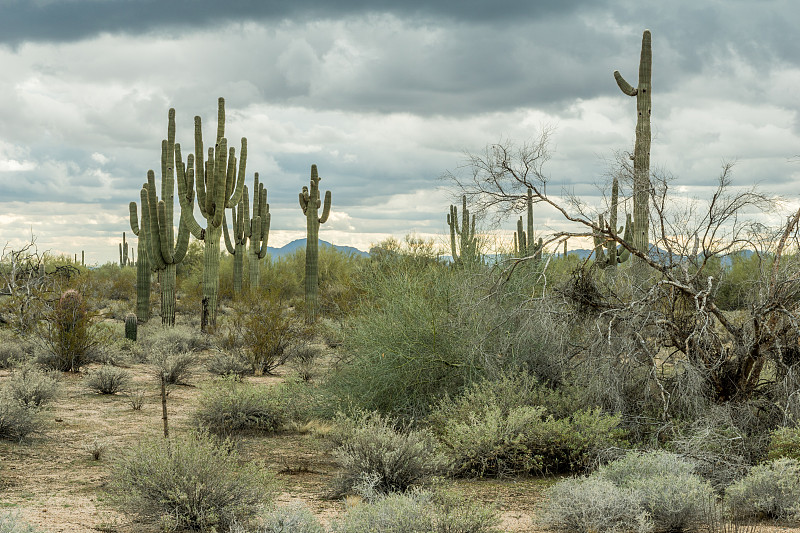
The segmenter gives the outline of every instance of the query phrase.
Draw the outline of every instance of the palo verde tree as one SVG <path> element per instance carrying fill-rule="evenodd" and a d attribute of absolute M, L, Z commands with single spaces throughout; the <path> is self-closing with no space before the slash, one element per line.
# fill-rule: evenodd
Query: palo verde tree
<path fill-rule="evenodd" d="M 304 282 L 306 310 L 306 323 L 313 324 L 316 320 L 318 305 L 318 273 L 319 251 L 319 227 L 326 222 L 330 214 L 331 200 L 331 192 L 326 190 L 322 215 L 317 214 L 322 204 L 320 197 L 319 184 L 320 179 L 316 165 L 312 165 L 311 170 L 310 187 L 303 186 L 302 191 L 299 195 L 299 202 L 307 221 L 307 237 L 305 259 L 305 278 Z"/>

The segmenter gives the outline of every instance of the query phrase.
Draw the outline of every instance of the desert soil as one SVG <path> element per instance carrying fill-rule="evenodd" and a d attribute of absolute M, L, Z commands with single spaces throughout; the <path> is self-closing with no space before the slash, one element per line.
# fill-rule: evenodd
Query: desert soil
<path fill-rule="evenodd" d="M 156 436 L 162 433 L 161 407 L 158 386 L 147 365 L 142 364 L 129 367 L 134 376 L 134 387 L 146 390 L 145 404 L 140 411 L 133 410 L 126 395 L 101 395 L 88 391 L 83 382 L 83 374 L 62 374 L 59 398 L 46 410 L 47 427 L 43 434 L 23 443 L 0 441 L 0 510 L 16 509 L 23 519 L 47 532 L 93 533 L 98 531 L 108 533 L 157 532 L 157 526 L 137 522 L 111 505 L 106 489 L 115 459 L 128 447 L 146 436 Z M 263 461 L 274 474 L 278 505 L 302 500 L 324 522 L 345 511 L 346 502 L 328 499 L 324 496 L 337 469 L 328 444 L 320 432 L 270 434 L 240 437 L 239 448 L 243 457 Z M 535 532 L 534 516 L 545 489 L 555 481 L 538 477 L 500 480 L 460 480 L 446 482 L 466 499 L 496 507 L 501 513 L 503 530 L 510 532 Z M 193 428 L 192 418 L 201 391 L 214 377 L 198 369 L 190 385 L 172 388 L 168 401 L 171 435 L 179 437 Z M 250 378 L 246 381 L 271 386 L 282 381 L 281 376 Z M 800 531 L 786 526 L 769 526 L 762 531 Z M 0 371 L 0 387 L 11 374 L 7 371 Z M 97 461 L 91 455 L 97 447 L 102 451 Z"/>

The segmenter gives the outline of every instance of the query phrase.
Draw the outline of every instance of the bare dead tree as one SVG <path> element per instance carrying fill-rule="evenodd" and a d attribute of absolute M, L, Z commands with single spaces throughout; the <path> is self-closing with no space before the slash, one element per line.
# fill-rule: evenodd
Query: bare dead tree
<path fill-rule="evenodd" d="M 645 279 L 632 275 L 627 267 L 574 279 L 577 285 L 562 291 L 562 312 L 589 313 L 594 323 L 575 352 L 596 353 L 601 349 L 625 366 L 649 370 L 649 383 L 662 403 L 665 416 L 690 378 L 711 401 L 725 402 L 751 399 L 767 388 L 764 370 L 769 365 L 773 382 L 800 363 L 800 262 L 795 254 L 787 254 L 788 247 L 797 241 L 799 210 L 780 228 L 769 229 L 757 220 L 778 206 L 778 199 L 754 189 L 734 188 L 731 178 L 732 164 L 724 164 L 711 196 L 705 200 L 688 199 L 672 194 L 669 174 L 662 171 L 651 172 L 650 251 L 639 251 L 619 234 L 617 229 L 598 222 L 595 215 L 608 207 L 593 208 L 573 194 L 555 198 L 547 193 L 548 178 L 544 170 L 550 133 L 548 129 L 537 140 L 517 147 L 507 141 L 491 145 L 481 154 L 468 154 L 463 168 L 446 176 L 456 184 L 459 194 L 467 195 L 476 210 L 495 211 L 496 217 L 520 208 L 528 188 L 533 191 L 534 201 L 547 204 L 576 226 L 576 230 L 554 233 L 545 242 L 572 237 L 598 235 L 624 249 L 648 267 Z M 735 313 L 721 309 L 717 301 L 722 261 L 732 254 L 746 251 L 757 256 L 761 272 L 748 295 L 747 305 Z M 631 172 L 623 164 L 617 170 L 623 176 Z M 623 209 L 630 204 L 630 196 L 619 201 Z"/>

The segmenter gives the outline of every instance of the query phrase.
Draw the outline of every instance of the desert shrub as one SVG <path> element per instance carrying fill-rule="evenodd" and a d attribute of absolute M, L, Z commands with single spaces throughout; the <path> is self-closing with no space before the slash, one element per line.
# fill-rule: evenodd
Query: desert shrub
<path fill-rule="evenodd" d="M 11 368 L 19 362 L 30 359 L 34 352 L 34 346 L 30 343 L 18 337 L 7 330 L 0 330 L 0 369 L 6 369 Z"/>
<path fill-rule="evenodd" d="M 148 357 L 148 361 L 152 367 L 155 374 L 160 380 L 162 376 L 167 384 L 187 384 L 192 375 L 197 364 L 197 356 L 195 353 L 186 351 L 182 352 L 174 352 L 171 348 L 164 349 L 154 348 L 150 353 Z"/>
<path fill-rule="evenodd" d="M 547 528 L 572 533 L 595 533 L 601 531 L 611 533 L 646 533 L 653 530 L 653 525 L 633 490 L 620 488 L 610 481 L 597 477 L 585 477 L 564 479 L 555 484 L 548 492 L 539 521 Z"/>
<path fill-rule="evenodd" d="M 289 398 L 282 398 L 278 390 L 280 386 L 268 387 L 243 384 L 231 379 L 222 379 L 204 390 L 199 400 L 199 406 L 195 414 L 195 420 L 201 426 L 215 433 L 228 433 L 249 430 L 272 432 L 281 428 L 289 418 L 287 414 Z"/>
<path fill-rule="evenodd" d="M 425 429 L 413 429 L 374 412 L 350 418 L 340 416 L 337 420 L 340 432 L 336 438 L 341 443 L 334 452 L 341 471 L 334 482 L 333 490 L 336 495 L 343 495 L 352 492 L 355 486 L 373 477 L 372 488 L 376 493 L 403 492 L 412 487 L 427 483 L 436 475 L 444 473 L 448 466 L 448 460 L 438 451 L 434 435 Z"/>
<path fill-rule="evenodd" d="M 21 520 L 19 517 L 18 513 L 10 512 L 6 512 L 1 514 L 0 515 L 0 533 L 37 533 L 39 530 Z"/>
<path fill-rule="evenodd" d="M 620 418 L 598 410 L 582 409 L 565 418 L 556 418 L 548 414 L 545 405 L 552 405 L 560 411 L 568 402 L 566 396 L 539 384 L 534 376 L 521 372 L 501 374 L 496 380 L 485 380 L 474 383 L 460 396 L 453 399 L 445 398 L 428 418 L 428 423 L 437 433 L 453 463 L 453 474 L 461 476 L 501 476 L 532 472 L 582 471 L 594 464 L 599 454 L 605 449 L 625 446 L 624 433 L 620 428 Z"/>
<path fill-rule="evenodd" d="M 393 493 L 382 497 L 373 502 L 354 506 L 341 518 L 333 523 L 332 532 L 337 533 L 499 533 L 497 516 L 493 509 L 460 500 L 444 494 L 436 494 L 426 491 L 412 491 L 402 494 Z"/>
<path fill-rule="evenodd" d="M 241 294 L 239 298 L 233 305 L 233 311 L 226 321 L 227 327 L 228 345 L 241 351 L 241 356 L 250 363 L 251 370 L 255 375 L 269 374 L 288 361 L 292 348 L 297 345 L 307 343 L 311 335 L 311 331 L 302 318 L 291 311 L 276 297 L 272 293 L 262 294 L 248 294 Z"/>
<path fill-rule="evenodd" d="M 726 503 L 738 516 L 764 516 L 776 518 L 784 518 L 800 512 L 800 461 L 792 458 L 782 457 L 754 467 L 744 477 L 727 488 L 725 494 Z"/>
<path fill-rule="evenodd" d="M 116 463 L 111 483 L 114 498 L 122 510 L 147 520 L 160 519 L 164 525 L 177 529 L 183 528 L 202 530 L 227 528 L 236 521 L 247 523 L 258 511 L 265 498 L 268 483 L 263 466 L 250 462 L 243 464 L 229 441 L 220 442 L 203 433 L 196 433 L 180 439 L 168 440 L 156 438 L 143 441 L 132 448 Z"/>
<path fill-rule="evenodd" d="M 85 386 L 89 389 L 96 392 L 109 395 L 126 390 L 130 386 L 132 379 L 129 371 L 108 365 L 104 365 L 89 372 L 85 379 Z"/>
<path fill-rule="evenodd" d="M 784 427 L 776 430 L 771 433 L 767 453 L 767 459 L 772 460 L 784 457 L 800 460 L 800 428 L 792 428 Z"/>
<path fill-rule="evenodd" d="M 49 372 L 44 372 L 31 363 L 19 366 L 13 371 L 12 375 L 5 388 L 6 392 L 10 397 L 26 407 L 39 407 L 45 404 L 51 400 L 56 396 L 58 389 L 58 384 L 57 377 Z"/>
<path fill-rule="evenodd" d="M 642 508 L 648 513 L 656 531 L 684 531 L 690 529 L 703 521 L 708 503 L 714 496 L 713 487 L 694 472 L 694 464 L 679 455 L 663 451 L 656 451 L 644 453 L 632 452 L 619 459 L 601 467 L 595 475 L 622 489 L 629 489 L 636 495 Z"/>
<path fill-rule="evenodd" d="M 230 376 L 239 379 L 253 371 L 248 361 L 237 351 L 232 353 L 220 351 L 214 354 L 208 361 L 206 367 L 209 372 L 213 374 L 226 377 Z"/>
<path fill-rule="evenodd" d="M 304 505 L 299 503 L 279 507 L 267 514 L 260 526 L 249 531 L 253 533 L 325 533 L 325 530 L 319 521 L 309 509 Z M 248 533 L 248 530 L 237 524 L 230 528 L 230 533 Z"/>
<path fill-rule="evenodd" d="M 95 315 L 90 309 L 87 303 L 77 291 L 67 290 L 47 314 L 45 321 L 40 328 L 39 335 L 44 345 L 45 349 L 39 358 L 39 362 L 55 370 L 74 372 L 93 360 L 94 353 L 97 347 L 108 342 L 108 336 L 106 328 L 101 324 L 95 324 L 93 319 Z"/>
<path fill-rule="evenodd" d="M 176 353 L 201 351 L 211 347 L 211 338 L 199 330 L 183 324 L 178 324 L 173 327 L 164 327 L 152 321 L 139 328 L 139 338 L 138 342 L 145 351 L 149 353 L 155 351 Z"/>
<path fill-rule="evenodd" d="M 318 359 L 322 352 L 319 347 L 310 344 L 306 344 L 295 347 L 290 353 L 290 359 L 289 363 L 290 367 L 301 380 L 305 382 L 309 382 L 313 379 L 315 372 L 315 367 Z"/>
<path fill-rule="evenodd" d="M 41 420 L 37 411 L 21 404 L 16 400 L 5 395 L 0 395 L 0 439 L 4 440 L 21 441 L 30 436 L 41 432 L 43 425 Z"/>
<path fill-rule="evenodd" d="M 435 402 L 447 394 L 455 394 L 472 379 L 481 376 L 483 365 L 472 357 L 471 331 L 455 320 L 449 309 L 458 305 L 453 294 L 461 283 L 453 273 L 433 265 L 413 269 L 385 271 L 378 268 L 369 275 L 365 274 L 363 283 L 369 292 L 359 312 L 347 320 L 343 352 L 349 356 L 325 382 L 324 386 L 331 398 L 331 405 L 352 405 L 360 409 L 409 418 L 424 416 Z"/>

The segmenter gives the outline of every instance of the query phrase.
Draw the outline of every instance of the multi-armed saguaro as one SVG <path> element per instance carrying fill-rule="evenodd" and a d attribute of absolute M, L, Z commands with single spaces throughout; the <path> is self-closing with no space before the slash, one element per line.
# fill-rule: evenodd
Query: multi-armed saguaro
<path fill-rule="evenodd" d="M 254 177 L 252 217 L 250 220 L 250 232 L 249 230 L 250 248 L 248 253 L 249 261 L 249 277 L 250 291 L 253 292 L 257 291 L 259 287 L 260 267 L 260 261 L 266 256 L 268 244 L 268 240 L 271 218 L 267 201 L 267 191 L 263 183 L 259 183 L 259 174 L 255 173 Z"/>
<path fill-rule="evenodd" d="M 596 263 L 603 268 L 611 266 L 614 267 L 619 263 L 625 262 L 630 256 L 630 251 L 622 246 L 617 247 L 617 242 L 612 238 L 606 238 L 603 234 L 596 232 L 593 237 L 595 247 Z M 623 227 L 617 228 L 618 210 L 618 202 L 619 186 L 617 177 L 613 177 L 611 205 L 609 216 L 608 230 L 615 236 L 623 232 Z M 624 230 L 623 240 L 631 244 L 633 235 L 633 224 L 630 213 L 628 214 Z M 599 217 L 599 227 L 604 228 L 606 223 L 602 214 Z M 606 251 L 602 250 L 605 246 Z"/>
<path fill-rule="evenodd" d="M 149 254 L 147 247 L 147 235 L 149 232 L 149 217 L 147 213 L 146 200 L 142 200 L 142 228 L 139 227 L 136 202 L 130 202 L 129 206 L 130 218 L 130 225 L 133 232 L 138 238 L 137 249 L 138 260 L 136 264 L 137 271 L 136 284 L 137 301 L 136 314 L 138 321 L 144 323 L 148 321 L 150 316 L 150 305 L 151 283 L 150 276 L 151 272 Z M 142 192 L 147 190 L 148 184 L 144 183 L 142 188 Z M 147 197 L 146 192 L 142 196 Z"/>
<path fill-rule="evenodd" d="M 207 160 L 203 160 L 204 154 L 201 119 L 199 115 L 195 117 L 195 155 L 189 155 L 188 166 L 194 164 L 197 193 L 197 202 L 202 216 L 206 219 L 207 225 L 205 229 L 201 228 L 190 210 L 187 223 L 193 236 L 204 242 L 203 295 L 203 323 L 215 328 L 216 324 L 219 281 L 220 244 L 222 233 L 224 210 L 232 208 L 239 203 L 243 195 L 247 153 L 247 138 L 241 138 L 240 160 L 238 161 L 233 147 L 228 151 L 227 140 L 224 135 L 225 123 L 225 99 L 219 97 L 216 141 L 214 147 L 209 147 Z"/>
<path fill-rule="evenodd" d="M 522 257 L 532 257 L 537 261 L 541 259 L 543 244 L 542 237 L 535 242 L 534 222 L 533 211 L 533 197 L 532 188 L 527 188 L 527 202 L 526 206 L 527 212 L 527 234 L 523 229 L 522 217 L 519 218 L 517 224 L 517 231 L 514 236 L 515 251 Z"/>
<path fill-rule="evenodd" d="M 310 190 L 305 185 L 299 195 L 299 201 L 303 212 L 306 216 L 307 222 L 307 236 L 306 249 L 305 274 L 306 322 L 311 323 L 315 322 L 318 304 L 318 254 L 319 226 L 327 221 L 330 212 L 331 202 L 331 191 L 326 191 L 322 216 L 318 216 L 318 210 L 322 204 L 320 197 L 319 184 L 320 178 L 315 164 L 311 167 Z"/>
<path fill-rule="evenodd" d="M 614 76 L 619 87 L 627 96 L 636 96 L 637 108 L 637 120 L 633 161 L 633 171 L 634 175 L 633 196 L 634 209 L 633 218 L 633 245 L 635 249 L 644 254 L 648 254 L 649 246 L 649 196 L 651 187 L 649 176 L 651 136 L 650 118 L 651 114 L 651 85 L 652 63 L 651 34 L 649 30 L 644 30 L 642 38 L 638 84 L 635 88 L 627 82 L 618 71 L 614 71 Z M 637 258 L 633 264 L 644 266 L 643 262 Z"/>
<path fill-rule="evenodd" d="M 193 184 L 193 174 L 191 170 L 187 173 L 181 157 L 180 145 L 175 143 L 175 109 L 169 109 L 168 138 L 162 141 L 161 166 L 161 200 L 156 193 L 155 175 L 152 169 L 147 172 L 147 186 L 142 188 L 141 195 L 143 218 L 147 220 L 144 225 L 147 234 L 145 239 L 148 249 L 149 259 L 154 270 L 161 271 L 161 312 L 162 324 L 170 326 L 175 325 L 175 297 L 176 267 L 185 257 L 189 241 L 189 220 L 194 199 Z M 177 240 L 174 245 L 175 237 L 173 212 L 174 208 L 174 189 L 177 173 L 178 194 L 181 211 Z M 135 206 L 130 210 L 135 214 Z"/>
<path fill-rule="evenodd" d="M 458 218 L 458 210 L 455 205 L 451 205 L 447 220 L 450 230 L 451 253 L 454 264 L 471 264 L 478 261 L 478 242 L 475 227 L 475 216 L 470 217 L 470 213 L 467 207 L 466 200 L 466 196 L 462 196 L 462 208 L 461 223 L 459 227 Z M 456 235 L 459 238 L 457 243 Z"/>

